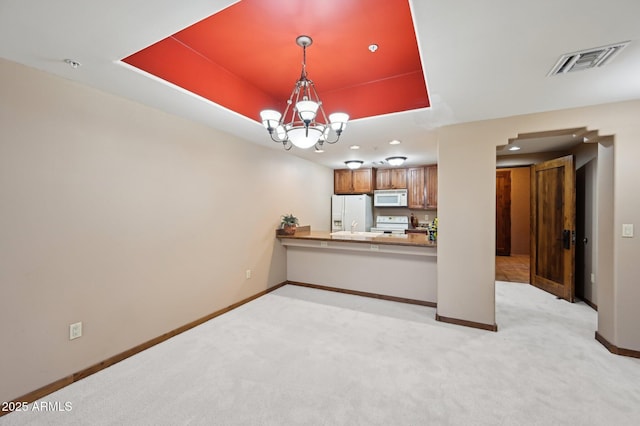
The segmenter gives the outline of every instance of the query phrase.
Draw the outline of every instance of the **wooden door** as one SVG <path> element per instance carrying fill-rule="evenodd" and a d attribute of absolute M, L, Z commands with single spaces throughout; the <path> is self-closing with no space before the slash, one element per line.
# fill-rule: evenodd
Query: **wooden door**
<path fill-rule="evenodd" d="M 575 172 L 573 156 L 564 157 L 531 166 L 531 237 L 530 280 L 531 284 L 568 301 L 573 302 L 574 298 L 575 226 Z"/>
<path fill-rule="evenodd" d="M 496 255 L 505 256 L 510 256 L 511 234 L 511 173 L 507 170 L 498 170 L 496 173 Z"/>

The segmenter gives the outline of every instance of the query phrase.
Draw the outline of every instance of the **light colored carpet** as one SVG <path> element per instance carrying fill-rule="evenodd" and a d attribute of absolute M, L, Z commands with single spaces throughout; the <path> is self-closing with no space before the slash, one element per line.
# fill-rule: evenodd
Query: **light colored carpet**
<path fill-rule="evenodd" d="M 612 355 L 594 340 L 597 314 L 583 303 L 569 304 L 528 285 L 498 282 L 496 291 L 499 332 L 495 333 L 435 322 L 435 309 L 291 286 L 284 287 L 44 398 L 48 402 L 72 402 L 71 412 L 16 412 L 0 418 L 2 425 L 321 425 L 640 425 L 640 360 Z"/>

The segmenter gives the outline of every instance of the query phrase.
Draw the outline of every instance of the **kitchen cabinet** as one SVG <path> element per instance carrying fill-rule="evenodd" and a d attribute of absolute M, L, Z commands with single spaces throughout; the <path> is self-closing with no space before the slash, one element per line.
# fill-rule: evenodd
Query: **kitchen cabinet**
<path fill-rule="evenodd" d="M 425 171 L 425 167 L 412 167 L 407 170 L 408 190 L 407 204 L 409 209 L 424 209 L 426 206 L 426 192 Z"/>
<path fill-rule="evenodd" d="M 431 165 L 425 167 L 426 193 L 426 209 L 433 210 L 437 209 L 438 187 L 438 180 L 437 165 Z"/>
<path fill-rule="evenodd" d="M 397 168 L 395 169 L 378 169 L 376 172 L 376 182 L 375 189 L 407 189 L 407 169 L 403 168 Z"/>
<path fill-rule="evenodd" d="M 364 194 L 373 192 L 375 179 L 375 170 L 371 168 L 365 168 L 356 170 L 344 169 L 334 170 L 334 193 L 339 195 L 350 194 Z"/>
<path fill-rule="evenodd" d="M 413 209 L 417 209 L 432 210 L 437 209 L 437 165 L 428 165 L 430 166 L 415 167 L 407 169 L 408 197 L 408 208 Z"/>

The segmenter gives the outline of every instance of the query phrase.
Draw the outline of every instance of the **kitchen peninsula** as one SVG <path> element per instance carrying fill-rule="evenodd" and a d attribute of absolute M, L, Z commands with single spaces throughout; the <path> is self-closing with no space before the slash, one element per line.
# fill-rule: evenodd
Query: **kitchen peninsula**
<path fill-rule="evenodd" d="M 287 278 L 288 282 L 328 287 L 349 292 L 362 293 L 431 306 L 435 306 L 437 282 L 437 245 L 424 234 L 383 234 L 367 232 L 347 232 L 333 233 L 318 231 L 312 232 L 304 228 L 292 235 L 276 235 L 287 250 Z"/>

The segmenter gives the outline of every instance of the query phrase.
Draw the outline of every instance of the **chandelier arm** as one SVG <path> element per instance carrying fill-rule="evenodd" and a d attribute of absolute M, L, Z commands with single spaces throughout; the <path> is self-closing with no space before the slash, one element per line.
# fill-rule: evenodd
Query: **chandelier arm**
<path fill-rule="evenodd" d="M 297 83 L 287 101 L 287 105 L 281 117 L 279 124 L 283 126 L 287 123 L 287 114 L 292 113 L 293 117 L 295 117 L 295 104 L 294 99 L 296 99 L 296 96 L 299 90 Z M 292 107 L 293 104 L 293 109 Z"/>
<path fill-rule="evenodd" d="M 272 140 L 273 141 L 278 143 L 282 143 L 284 141 L 276 139 L 274 136 L 274 129 L 271 129 L 269 132 L 270 136 Z"/>
<path fill-rule="evenodd" d="M 338 142 L 340 138 L 340 136 L 338 136 L 334 139 L 336 140 L 332 140 L 325 137 L 325 142 L 329 144 L 334 144 Z"/>
<path fill-rule="evenodd" d="M 282 143 L 285 150 L 288 151 L 293 147 L 293 145 L 290 140 L 287 139 L 287 140 L 280 142 Z"/>
<path fill-rule="evenodd" d="M 322 115 L 324 122 L 328 124 L 329 123 L 323 107 L 323 102 L 321 101 L 316 89 L 315 86 L 314 82 L 308 79 L 310 88 L 309 90 L 310 98 L 312 94 L 315 97 L 316 101 L 319 105 L 318 109 L 319 109 Z"/>

